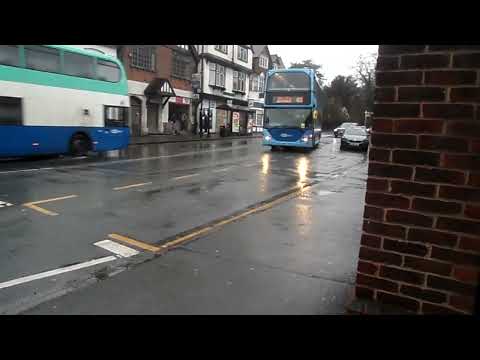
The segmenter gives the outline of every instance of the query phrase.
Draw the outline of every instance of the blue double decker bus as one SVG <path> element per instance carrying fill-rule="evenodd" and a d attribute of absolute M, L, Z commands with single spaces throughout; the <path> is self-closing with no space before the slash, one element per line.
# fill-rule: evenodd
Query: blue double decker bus
<path fill-rule="evenodd" d="M 322 120 L 327 101 L 326 96 L 319 86 L 314 70 L 294 68 L 296 69 L 269 70 L 267 77 L 267 84 L 265 94 L 265 116 L 263 138 L 263 145 L 270 146 L 273 151 L 280 147 L 315 148 L 319 145 L 322 131 Z"/>

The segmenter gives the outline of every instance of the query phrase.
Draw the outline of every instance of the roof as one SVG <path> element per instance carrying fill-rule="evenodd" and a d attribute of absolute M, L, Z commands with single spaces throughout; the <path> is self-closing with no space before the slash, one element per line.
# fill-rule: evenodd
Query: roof
<path fill-rule="evenodd" d="M 259 57 L 262 52 L 267 45 L 252 45 L 253 55 L 255 57 Z"/>

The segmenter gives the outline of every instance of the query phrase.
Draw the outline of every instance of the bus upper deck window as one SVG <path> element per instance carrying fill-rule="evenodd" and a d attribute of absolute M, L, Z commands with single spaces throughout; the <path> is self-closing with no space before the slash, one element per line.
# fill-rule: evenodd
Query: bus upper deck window
<path fill-rule="evenodd" d="M 120 80 L 120 70 L 117 64 L 114 63 L 110 61 L 102 60 L 98 60 L 97 63 L 97 79 L 99 80 L 111 82 L 119 82 Z"/>
<path fill-rule="evenodd" d="M 5 65 L 15 66 L 19 66 L 19 51 L 18 46 L 14 45 L 0 45 L 0 64 Z"/>
<path fill-rule="evenodd" d="M 59 50 L 43 46 L 29 45 L 25 47 L 26 66 L 31 69 L 36 70 L 48 72 L 53 72 L 57 73 L 60 72 L 60 57 Z"/>

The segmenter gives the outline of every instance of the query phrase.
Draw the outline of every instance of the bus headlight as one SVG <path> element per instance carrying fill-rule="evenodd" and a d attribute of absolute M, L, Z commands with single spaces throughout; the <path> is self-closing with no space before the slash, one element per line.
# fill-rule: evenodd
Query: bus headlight
<path fill-rule="evenodd" d="M 270 135 L 265 135 L 264 138 L 265 141 L 270 141 L 272 139 Z"/>
<path fill-rule="evenodd" d="M 307 136 L 303 136 L 302 139 L 303 142 L 308 142 L 309 138 Z"/>

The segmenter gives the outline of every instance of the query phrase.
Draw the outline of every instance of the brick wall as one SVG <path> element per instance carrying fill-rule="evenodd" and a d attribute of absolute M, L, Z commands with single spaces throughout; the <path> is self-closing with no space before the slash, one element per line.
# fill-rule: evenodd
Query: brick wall
<path fill-rule="evenodd" d="M 398 306 L 420 314 L 472 313 L 480 269 L 480 46 L 415 45 L 404 46 L 380 45 L 376 77 L 377 81 L 376 98 L 372 131 L 363 232 L 361 240 L 355 296 Z"/>

